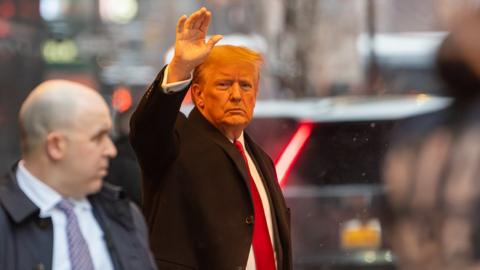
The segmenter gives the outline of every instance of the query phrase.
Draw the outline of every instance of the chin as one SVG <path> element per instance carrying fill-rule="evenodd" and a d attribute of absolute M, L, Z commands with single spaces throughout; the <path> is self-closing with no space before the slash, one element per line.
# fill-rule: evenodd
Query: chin
<path fill-rule="evenodd" d="M 228 117 L 230 118 L 226 119 L 225 124 L 231 126 L 246 127 L 250 121 L 250 120 L 245 117 L 233 116 L 235 117 Z"/>
<path fill-rule="evenodd" d="M 90 185 L 89 190 L 89 194 L 93 194 L 99 192 L 103 186 L 103 180 L 101 179 L 97 179 Z"/>

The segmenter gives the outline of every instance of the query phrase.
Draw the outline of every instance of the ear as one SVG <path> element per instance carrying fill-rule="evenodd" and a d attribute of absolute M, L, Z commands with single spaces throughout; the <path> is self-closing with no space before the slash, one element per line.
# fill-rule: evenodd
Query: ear
<path fill-rule="evenodd" d="M 65 135 L 58 132 L 52 132 L 47 135 L 45 144 L 47 154 L 50 159 L 54 160 L 58 160 L 62 159 L 65 155 L 67 147 L 67 143 L 66 140 Z"/>
<path fill-rule="evenodd" d="M 193 83 L 191 87 L 191 91 L 192 99 L 197 107 L 202 110 L 204 109 L 205 105 L 204 98 L 204 94 L 203 87 L 198 84 L 199 83 Z"/>

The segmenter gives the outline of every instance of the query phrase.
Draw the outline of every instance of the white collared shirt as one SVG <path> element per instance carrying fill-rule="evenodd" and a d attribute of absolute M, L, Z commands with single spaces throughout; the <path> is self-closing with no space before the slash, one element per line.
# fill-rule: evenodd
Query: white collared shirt
<path fill-rule="evenodd" d="M 270 237 L 274 251 L 275 262 L 276 264 L 276 256 L 273 231 L 272 219 L 271 210 L 269 202 L 267 193 L 265 187 L 257 169 L 245 146 L 243 131 L 238 139 L 244 147 L 248 162 L 249 169 L 257 188 L 261 198 L 265 214 Z M 167 83 L 168 70 L 168 66 L 166 68 L 161 86 L 163 91 L 166 93 L 172 93 L 180 91 L 186 87 L 190 83 L 192 79 L 192 74 L 189 79 L 183 81 L 171 83 Z M 247 263 L 246 270 L 256 270 L 255 258 L 253 250 L 253 246 L 251 246 Z M 232 143 L 234 142 L 230 140 Z"/>
<path fill-rule="evenodd" d="M 53 239 L 52 270 L 64 270 L 71 269 L 68 250 L 68 243 L 66 231 L 66 217 L 64 213 L 55 207 L 61 200 L 62 196 L 54 190 L 31 174 L 24 166 L 22 161 L 20 161 L 17 168 L 16 175 L 19 187 L 26 195 L 40 210 L 39 217 L 44 218 L 51 217 L 53 228 Z M 77 217 L 81 231 L 87 243 L 95 269 L 100 270 L 113 270 L 113 265 L 104 238 L 104 234 L 93 215 L 92 207 L 88 200 L 86 198 L 79 200 L 68 199 L 74 204 L 74 211 Z"/>

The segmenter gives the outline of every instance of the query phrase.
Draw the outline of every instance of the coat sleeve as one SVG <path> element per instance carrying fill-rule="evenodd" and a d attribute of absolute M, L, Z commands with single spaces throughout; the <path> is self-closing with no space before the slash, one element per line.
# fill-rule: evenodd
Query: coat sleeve
<path fill-rule="evenodd" d="M 176 128 L 181 125 L 186 119 L 184 115 L 179 111 L 182 102 L 187 92 L 188 86 L 182 91 L 166 94 L 160 87 L 164 74 L 165 66 L 155 80 L 146 91 L 132 117 L 130 124 L 131 129 L 130 134 L 130 142 L 136 154 L 141 167 L 145 179 L 161 179 L 157 176 L 162 173 L 175 158 L 178 152 L 178 134 Z"/>
<path fill-rule="evenodd" d="M 0 269 L 12 269 L 15 267 L 12 265 L 14 258 L 12 253 L 14 250 L 14 246 L 11 241 L 11 237 L 12 233 L 8 219 L 0 202 Z"/>

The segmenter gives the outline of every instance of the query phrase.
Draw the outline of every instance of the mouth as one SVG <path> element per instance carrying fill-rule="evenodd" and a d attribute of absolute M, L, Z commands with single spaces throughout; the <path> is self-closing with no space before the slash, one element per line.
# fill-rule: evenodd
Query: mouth
<path fill-rule="evenodd" d="M 235 109 L 229 109 L 225 112 L 229 113 L 240 114 L 245 114 L 245 111 L 243 109 L 237 108 L 233 108 Z"/>

